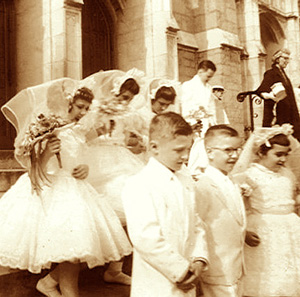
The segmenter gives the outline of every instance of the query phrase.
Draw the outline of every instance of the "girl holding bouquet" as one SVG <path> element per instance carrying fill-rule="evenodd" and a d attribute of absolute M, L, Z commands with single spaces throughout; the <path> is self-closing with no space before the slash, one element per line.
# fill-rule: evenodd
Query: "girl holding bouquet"
<path fill-rule="evenodd" d="M 102 71 L 92 75 L 83 80 L 82 84 L 90 87 L 95 95 L 95 100 L 100 109 L 100 113 L 96 112 L 95 117 L 92 121 L 94 124 L 94 138 L 91 132 L 90 135 L 89 147 L 86 151 L 86 162 L 90 168 L 90 173 L 87 179 L 91 184 L 108 202 L 118 216 L 124 228 L 126 223 L 121 196 L 123 187 L 127 179 L 132 175 L 136 173 L 144 166 L 143 153 L 146 149 L 146 141 L 148 133 L 148 127 L 144 117 L 139 113 L 139 109 L 145 105 L 145 100 L 140 91 L 143 86 L 143 73 L 134 68 L 131 71 L 125 72 L 118 70 Z M 104 280 L 107 282 L 112 282 L 130 285 L 131 281 L 130 277 L 122 272 L 123 261 L 111 262 L 104 274 Z M 110 108 L 111 102 L 119 101 L 123 102 L 123 110 L 118 110 Z M 92 110 L 87 117 L 92 116 Z"/>
<path fill-rule="evenodd" d="M 89 268 L 101 265 L 111 261 L 119 261 L 122 257 L 131 253 L 131 246 L 117 216 L 106 201 L 86 180 L 88 173 L 88 167 L 84 162 L 83 156 L 86 149 L 86 134 L 88 127 L 84 119 L 93 99 L 93 94 L 89 89 L 84 87 L 77 90 L 74 95 L 67 99 L 63 92 L 68 81 L 59 80 L 49 85 L 39 87 L 47 90 L 47 101 L 43 106 L 43 101 L 32 113 L 43 110 L 44 114 L 39 114 L 37 121 L 31 122 L 25 119 L 18 121 L 18 110 L 16 106 L 25 102 L 18 97 L 12 99 L 2 110 L 10 121 L 15 124 L 18 134 L 15 144 L 16 148 L 16 157 L 27 165 L 28 173 L 24 174 L 4 195 L 0 201 L 0 265 L 13 268 L 28 270 L 33 273 L 40 273 L 42 269 L 50 269 L 52 263 L 58 263 L 55 269 L 37 283 L 37 290 L 49 297 L 67 296 L 72 297 L 79 297 L 78 286 L 78 277 L 81 263 L 86 263 Z M 19 124 L 23 123 L 30 123 L 25 130 Z M 44 93 L 39 90 L 36 94 Z"/>

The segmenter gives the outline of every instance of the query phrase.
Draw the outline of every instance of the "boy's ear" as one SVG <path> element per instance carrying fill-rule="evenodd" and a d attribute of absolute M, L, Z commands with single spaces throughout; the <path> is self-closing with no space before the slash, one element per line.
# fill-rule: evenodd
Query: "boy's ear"
<path fill-rule="evenodd" d="M 155 140 L 151 140 L 149 143 L 149 152 L 150 150 L 153 154 L 157 154 L 158 150 L 158 146 L 159 146 L 158 142 Z"/>
<path fill-rule="evenodd" d="M 209 160 L 213 160 L 213 150 L 209 148 L 206 149 L 207 156 Z"/>

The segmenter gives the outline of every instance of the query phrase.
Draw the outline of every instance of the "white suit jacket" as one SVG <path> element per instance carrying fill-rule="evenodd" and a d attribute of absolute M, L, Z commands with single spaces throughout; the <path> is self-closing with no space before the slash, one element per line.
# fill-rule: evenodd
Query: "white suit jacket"
<path fill-rule="evenodd" d="M 223 101 L 220 101 L 217 97 L 212 94 L 212 88 L 208 83 L 204 84 L 198 75 L 195 75 L 191 80 L 187 81 L 182 84 L 181 95 L 181 112 L 182 116 L 186 118 L 190 113 L 194 111 L 199 109 L 199 106 L 203 106 L 206 112 L 209 117 L 202 120 L 203 127 L 202 132 L 202 136 L 204 135 L 209 126 L 219 124 L 229 124 L 228 118 L 224 106 Z"/>
<path fill-rule="evenodd" d="M 245 238 L 246 220 L 245 210 L 243 202 L 238 186 L 234 185 L 222 172 L 213 167 L 208 166 L 204 174 L 199 179 L 197 183 L 197 208 L 200 216 L 206 224 L 207 228 L 207 238 L 210 261 L 209 269 L 203 273 L 202 278 L 205 283 L 220 285 L 235 285 L 244 273 L 244 263 L 243 250 Z"/>
<path fill-rule="evenodd" d="M 127 222 L 128 233 L 133 245 L 133 259 L 131 297 L 142 297 L 195 296 L 195 289 L 185 293 L 177 288 L 176 283 L 184 278 L 189 268 L 189 264 L 195 258 L 207 259 L 207 247 L 203 223 L 195 211 L 194 183 L 190 176 L 179 173 L 174 174 L 154 158 L 150 158 L 149 162 L 142 171 L 128 180 L 122 195 Z"/>

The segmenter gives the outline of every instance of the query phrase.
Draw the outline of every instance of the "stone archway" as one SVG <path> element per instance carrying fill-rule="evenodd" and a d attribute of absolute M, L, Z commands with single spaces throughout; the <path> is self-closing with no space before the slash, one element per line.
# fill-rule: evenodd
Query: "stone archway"
<path fill-rule="evenodd" d="M 282 27 L 279 22 L 274 15 L 269 12 L 263 12 L 259 14 L 260 24 L 260 28 L 261 40 L 262 44 L 264 47 L 267 55 L 266 58 L 266 69 L 270 69 L 272 62 L 271 60 L 274 53 L 275 52 L 280 49 L 283 48 L 286 37 L 282 28 Z"/>
<path fill-rule="evenodd" d="M 0 2 L 0 72 L 0 107 L 4 104 L 11 98 L 15 95 L 16 90 L 15 71 L 15 16 L 14 5 L 14 1 L 10 0 L 5 0 Z M 0 149 L 13 149 L 13 144 L 15 136 L 15 130 L 11 124 L 7 121 L 0 111 Z"/>
<path fill-rule="evenodd" d="M 91 74 L 100 70 L 106 70 L 114 68 L 114 42 L 113 38 L 114 34 L 114 22 L 110 12 L 102 0 L 94 1 L 96 0 L 85 0 L 82 9 L 82 68 L 83 78 Z"/>

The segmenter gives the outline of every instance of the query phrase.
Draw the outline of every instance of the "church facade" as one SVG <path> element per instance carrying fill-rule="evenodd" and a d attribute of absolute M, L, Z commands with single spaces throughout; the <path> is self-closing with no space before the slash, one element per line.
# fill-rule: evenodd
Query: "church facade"
<path fill-rule="evenodd" d="M 210 83 L 225 86 L 224 102 L 231 124 L 240 131 L 249 130 L 249 107 L 247 102 L 241 103 L 235 99 L 239 92 L 253 90 L 258 86 L 266 69 L 270 67 L 272 54 L 281 47 L 287 47 L 291 52 L 291 61 L 286 71 L 295 87 L 300 84 L 299 73 L 300 61 L 299 0 L 54 0 L 1 0 L 0 5 L 0 34 L 2 46 L 0 50 L 0 106 L 22 89 L 54 79 L 64 77 L 80 79 L 100 70 L 115 69 L 128 70 L 134 66 L 143 71 L 149 76 L 162 77 L 184 81 L 190 79 L 196 72 L 197 64 L 203 59 L 210 59 L 217 65 L 217 72 Z M 0 121 L 0 149 L 13 149 L 14 130 L 1 114 Z M 260 125 L 262 104 L 254 104 L 254 123 Z"/>

